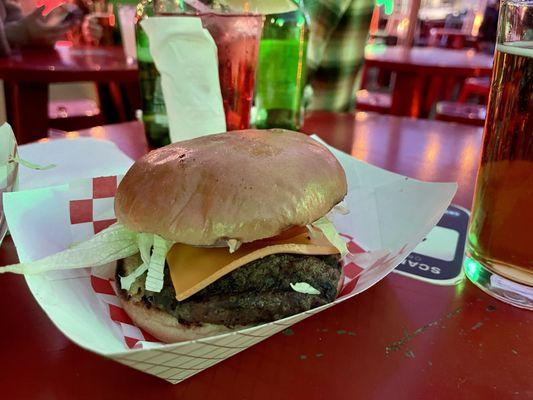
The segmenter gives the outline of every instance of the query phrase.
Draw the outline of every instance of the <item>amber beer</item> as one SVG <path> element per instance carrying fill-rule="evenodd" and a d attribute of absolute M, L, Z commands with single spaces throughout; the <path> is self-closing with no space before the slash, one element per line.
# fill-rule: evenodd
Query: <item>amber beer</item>
<path fill-rule="evenodd" d="M 485 127 L 481 161 L 477 179 L 471 222 L 467 246 L 467 255 L 498 275 L 529 286 L 533 286 L 533 41 L 498 44 L 496 48 L 492 84 Z"/>

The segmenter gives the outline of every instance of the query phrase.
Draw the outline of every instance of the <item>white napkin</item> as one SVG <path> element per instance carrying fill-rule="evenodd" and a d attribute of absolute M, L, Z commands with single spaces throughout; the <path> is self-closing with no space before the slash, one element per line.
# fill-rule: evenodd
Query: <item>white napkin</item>
<path fill-rule="evenodd" d="M 161 75 L 162 88 L 168 116 L 171 142 L 174 142 L 226 131 L 225 116 L 219 82 L 217 48 L 213 39 L 207 30 L 203 28 L 200 17 L 184 16 L 147 17 L 140 24 L 149 37 L 150 51 L 156 66 Z"/>

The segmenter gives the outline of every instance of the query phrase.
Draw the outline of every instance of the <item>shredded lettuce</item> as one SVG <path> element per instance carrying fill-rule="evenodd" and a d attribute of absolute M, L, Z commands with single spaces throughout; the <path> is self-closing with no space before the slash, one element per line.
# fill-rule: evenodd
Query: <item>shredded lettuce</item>
<path fill-rule="evenodd" d="M 53 270 L 60 270 L 82 268 L 92 266 L 100 266 L 119 259 L 128 257 L 135 254 L 139 251 L 137 243 L 137 233 L 128 230 L 121 224 L 115 223 L 106 229 L 100 232 L 88 240 L 77 244 L 63 251 L 36 261 L 11 265 L 4 267 L 0 267 L 0 273 L 4 273 L 9 272 L 30 275 L 37 274 Z"/>
<path fill-rule="evenodd" d="M 21 159 L 18 155 L 14 155 L 16 156 L 10 156 L 9 161 L 10 162 L 15 162 L 27 168 L 37 170 L 46 170 L 51 169 L 56 167 L 56 164 L 51 164 L 43 166 Z"/>
<path fill-rule="evenodd" d="M 346 215 L 350 213 L 350 211 L 346 205 L 342 202 L 333 207 L 333 211 L 338 213 L 342 215 Z"/>
<path fill-rule="evenodd" d="M 128 275 L 126 276 L 120 276 L 121 289 L 129 290 L 131 286 L 137 278 L 147 271 L 149 266 L 151 249 L 153 244 L 154 236 L 153 234 L 141 233 L 137 233 L 137 242 L 142 261 L 141 265 Z"/>
<path fill-rule="evenodd" d="M 159 292 L 162 290 L 164 281 L 164 271 L 166 255 L 172 246 L 174 242 L 166 240 L 159 236 L 154 234 L 153 237 L 153 250 L 148 265 L 148 271 L 144 289 L 155 292 Z"/>
<path fill-rule="evenodd" d="M 125 290 L 129 290 L 138 277 L 139 277 L 143 274 L 148 270 L 148 264 L 147 264 L 143 262 L 143 263 L 127 276 L 120 276 L 120 280 L 121 288 Z"/>
<path fill-rule="evenodd" d="M 146 233 L 138 233 L 137 240 L 139 250 L 143 264 L 149 265 L 150 261 L 151 251 L 153 245 L 154 239 L 154 235 Z"/>
<path fill-rule="evenodd" d="M 340 235 L 333 224 L 328 218 L 324 216 L 311 224 L 311 226 L 320 230 L 332 245 L 338 249 L 342 257 L 344 257 L 349 253 L 346 242 Z M 312 229 L 309 229 L 311 236 L 313 233 Z"/>
<path fill-rule="evenodd" d="M 4 267 L 0 267 L 0 273 L 7 272 L 30 275 L 56 270 L 73 269 L 98 266 L 117 260 L 128 257 L 140 252 L 142 261 L 141 265 L 128 275 L 119 279 L 122 289 L 129 289 L 133 283 L 139 276 L 148 271 L 145 287 L 149 291 L 160 292 L 163 286 L 165 260 L 167 252 L 174 243 L 154 234 L 138 233 L 129 230 L 117 222 L 86 241 L 78 243 L 63 251 L 36 261 L 11 265 Z"/>
<path fill-rule="evenodd" d="M 305 282 L 298 282 L 294 284 L 290 283 L 291 288 L 295 291 L 301 293 L 309 294 L 314 295 L 319 295 L 320 293 L 321 292 L 309 284 Z"/>
<path fill-rule="evenodd" d="M 240 247 L 242 243 L 239 240 L 235 239 L 228 239 L 227 242 L 229 248 L 229 252 L 232 253 L 234 253 Z"/>
<path fill-rule="evenodd" d="M 137 233 L 137 242 L 142 261 L 141 265 L 128 275 L 120 278 L 121 288 L 129 290 L 131 286 L 139 276 L 148 271 L 147 277 L 145 283 L 145 289 L 156 292 L 160 292 L 163 286 L 164 280 L 164 270 L 166 254 L 174 242 L 166 240 L 155 234 L 143 233 Z"/>
<path fill-rule="evenodd" d="M 128 257 L 140 252 L 142 264 L 128 275 L 120 278 L 120 284 L 123 289 L 129 289 L 136 279 L 148 270 L 144 288 L 149 291 L 158 292 L 162 291 L 164 280 L 164 271 L 166 255 L 174 243 L 155 234 L 132 232 L 119 223 L 115 223 L 88 240 L 74 245 L 63 251 L 33 262 L 23 263 L 0 267 L 0 273 L 8 272 L 31 275 L 53 270 L 72 269 L 103 265 L 113 261 Z M 324 217 L 307 226 L 311 235 L 316 234 L 316 229 L 320 230 L 333 246 L 337 248 L 343 257 L 349 253 L 345 242 L 328 219 Z M 318 290 L 303 281 L 291 285 L 292 289 L 298 292 L 312 294 L 321 294 Z M 228 240 L 229 251 L 234 252 L 241 244 L 237 239 Z"/>

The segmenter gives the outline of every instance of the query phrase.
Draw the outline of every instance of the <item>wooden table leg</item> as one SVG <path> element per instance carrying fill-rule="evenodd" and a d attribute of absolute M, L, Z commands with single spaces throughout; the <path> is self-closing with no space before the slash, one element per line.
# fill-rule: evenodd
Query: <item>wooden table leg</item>
<path fill-rule="evenodd" d="M 46 137 L 48 128 L 48 84 L 44 83 L 16 82 L 9 82 L 5 81 L 4 86 L 7 120 L 11 125 L 14 131 L 18 143 L 22 144 L 30 142 Z"/>
<path fill-rule="evenodd" d="M 407 116 L 419 118 L 423 100 L 424 87 L 426 83 L 426 78 L 423 74 L 408 72 L 397 72 L 393 89 L 391 110 L 391 114 L 401 116 Z"/>
<path fill-rule="evenodd" d="M 128 121 L 135 120 L 136 118 L 136 111 L 142 109 L 142 103 L 139 82 L 127 82 L 120 84 L 121 93 L 126 113 L 126 117 Z"/>
<path fill-rule="evenodd" d="M 111 82 L 109 83 L 100 83 L 97 85 L 98 95 L 100 106 L 100 111 L 104 119 L 106 124 L 111 124 L 124 122 L 126 121 L 124 107 L 121 100 L 120 88 L 115 82 Z"/>

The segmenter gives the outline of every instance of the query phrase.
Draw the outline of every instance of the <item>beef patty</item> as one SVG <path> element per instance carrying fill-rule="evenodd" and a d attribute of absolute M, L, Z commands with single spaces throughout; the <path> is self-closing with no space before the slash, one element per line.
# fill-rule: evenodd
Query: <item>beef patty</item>
<path fill-rule="evenodd" d="M 165 272 L 163 289 L 158 293 L 144 290 L 145 273 L 133 284 L 129 291 L 122 291 L 131 300 L 143 302 L 147 307 L 155 307 L 172 315 L 182 324 L 197 325 L 204 323 L 220 324 L 231 328 L 235 326 L 265 323 L 299 313 L 332 302 L 336 297 L 338 284 L 341 274 L 340 255 L 313 256 L 294 254 L 274 254 L 251 262 L 231 272 L 195 294 L 182 301 L 177 301 L 171 280 L 168 265 Z M 140 256 L 136 255 L 118 262 L 116 276 L 118 282 L 120 276 L 127 275 L 141 264 Z M 306 282 L 321 292 L 317 295 L 305 294 L 294 291 L 289 284 L 299 282 Z"/>

